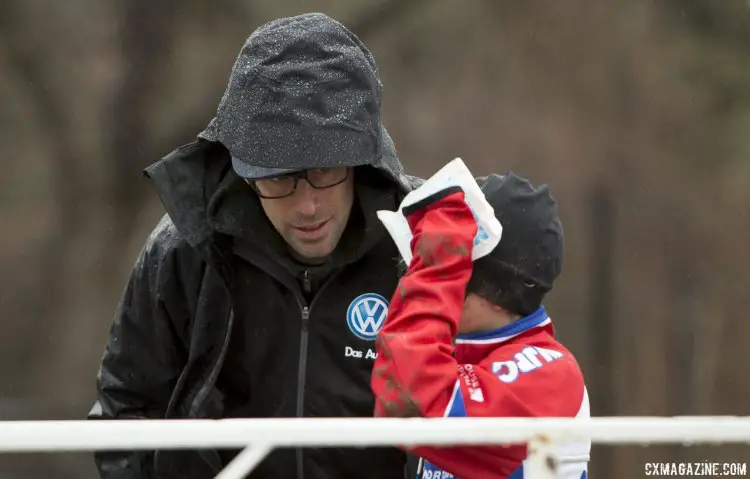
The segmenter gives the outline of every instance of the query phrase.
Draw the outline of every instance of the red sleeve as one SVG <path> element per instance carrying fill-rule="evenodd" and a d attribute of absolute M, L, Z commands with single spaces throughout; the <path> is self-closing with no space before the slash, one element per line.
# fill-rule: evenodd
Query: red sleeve
<path fill-rule="evenodd" d="M 390 304 L 388 316 L 376 342 L 377 356 L 373 370 L 372 387 L 376 397 L 375 414 L 379 416 L 409 417 L 414 416 L 442 416 L 451 397 L 458 375 L 456 362 L 453 357 L 453 344 L 464 303 L 465 289 L 472 272 L 471 253 L 477 226 L 471 211 L 464 202 L 464 193 L 459 191 L 442 198 L 407 217 L 412 228 L 413 236 L 411 245 L 413 258 L 407 273 L 401 278 Z"/>
<path fill-rule="evenodd" d="M 471 252 L 477 228 L 474 218 L 460 192 L 449 195 L 408 218 L 414 234 L 412 245 L 413 259 L 408 271 L 401 280 L 391 302 L 387 319 L 376 342 L 377 354 L 371 382 L 375 397 L 375 415 L 380 417 L 513 416 L 537 416 L 542 410 L 528 403 L 532 388 L 527 378 L 507 381 L 501 362 L 496 363 L 498 370 L 493 373 L 491 362 L 483 365 L 459 364 L 453 356 L 454 342 L 464 305 L 465 289 L 472 272 Z M 525 455 L 525 447 L 458 447 L 454 448 L 415 448 L 414 452 L 433 464 L 464 477 L 502 477 L 517 466 Z"/>

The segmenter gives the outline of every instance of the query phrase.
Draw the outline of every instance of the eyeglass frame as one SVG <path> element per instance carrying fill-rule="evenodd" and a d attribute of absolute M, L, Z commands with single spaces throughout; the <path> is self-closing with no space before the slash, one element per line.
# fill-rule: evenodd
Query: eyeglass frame
<path fill-rule="evenodd" d="M 323 189 L 327 189 L 344 183 L 349 177 L 349 172 L 350 168 L 345 167 L 345 174 L 342 179 L 330 185 L 322 186 L 315 186 L 310 180 L 308 176 L 308 171 L 315 169 L 325 169 L 323 168 L 310 168 L 301 170 L 296 172 L 288 173 L 282 175 L 254 180 L 247 179 L 246 181 L 252 188 L 260 198 L 267 199 L 282 199 L 293 195 L 296 191 L 300 180 L 303 179 L 314 189 L 322 190 Z M 267 196 L 262 194 L 256 183 L 259 181 L 283 177 L 290 177 L 294 179 L 294 184 L 289 194 L 281 196 Z"/>

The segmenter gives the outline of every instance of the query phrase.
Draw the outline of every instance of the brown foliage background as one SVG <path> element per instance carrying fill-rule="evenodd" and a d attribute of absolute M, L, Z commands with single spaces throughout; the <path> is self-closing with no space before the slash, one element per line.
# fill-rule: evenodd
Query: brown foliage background
<path fill-rule="evenodd" d="M 240 45 L 253 29 L 271 18 L 316 10 L 331 14 L 359 34 L 377 57 L 384 85 L 384 115 L 408 172 L 426 177 L 458 155 L 478 174 L 511 170 L 550 186 L 560 203 L 566 230 L 565 272 L 548 303 L 562 338 L 577 355 L 586 373 L 594 415 L 748 414 L 749 385 L 741 371 L 750 330 L 744 309 L 750 294 L 750 216 L 750 8 L 745 1 L 665 0 L 569 0 L 562 2 L 487 0 L 254 1 L 95 0 L 11 0 L 0 3 L 0 211 L 3 227 L 0 243 L 0 419 L 83 418 L 93 401 L 94 377 L 115 306 L 138 250 L 163 210 L 139 170 L 194 137 L 212 117 Z M 748 447 L 594 447 L 591 477 L 640 478 L 647 460 L 747 460 Z M 0 455 L 0 478 L 95 477 L 90 454 Z"/>

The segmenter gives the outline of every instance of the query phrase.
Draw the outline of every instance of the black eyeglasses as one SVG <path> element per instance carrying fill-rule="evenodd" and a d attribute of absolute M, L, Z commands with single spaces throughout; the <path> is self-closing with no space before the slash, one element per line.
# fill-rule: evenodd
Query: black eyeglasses
<path fill-rule="evenodd" d="M 310 169 L 271 178 L 251 181 L 250 184 L 259 196 L 266 199 L 278 199 L 290 196 L 296 191 L 299 180 L 304 178 L 314 189 L 324 189 L 332 187 L 342 183 L 348 178 L 349 167 L 333 167 L 329 168 Z"/>

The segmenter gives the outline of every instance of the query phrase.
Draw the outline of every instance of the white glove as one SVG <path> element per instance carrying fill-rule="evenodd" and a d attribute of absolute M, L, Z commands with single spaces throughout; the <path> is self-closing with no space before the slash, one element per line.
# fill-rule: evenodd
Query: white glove
<path fill-rule="evenodd" d="M 412 259 L 411 248 L 412 232 L 402 212 L 404 208 L 450 186 L 459 186 L 463 189 L 466 203 L 474 214 L 478 227 L 478 231 L 474 241 L 472 260 L 478 259 L 490 253 L 498 244 L 502 235 L 502 226 L 496 217 L 493 209 L 486 199 L 471 173 L 460 158 L 456 158 L 441 169 L 418 188 L 406 195 L 397 211 L 381 210 L 377 212 L 378 217 L 394 241 L 401 256 L 408 266 Z"/>

